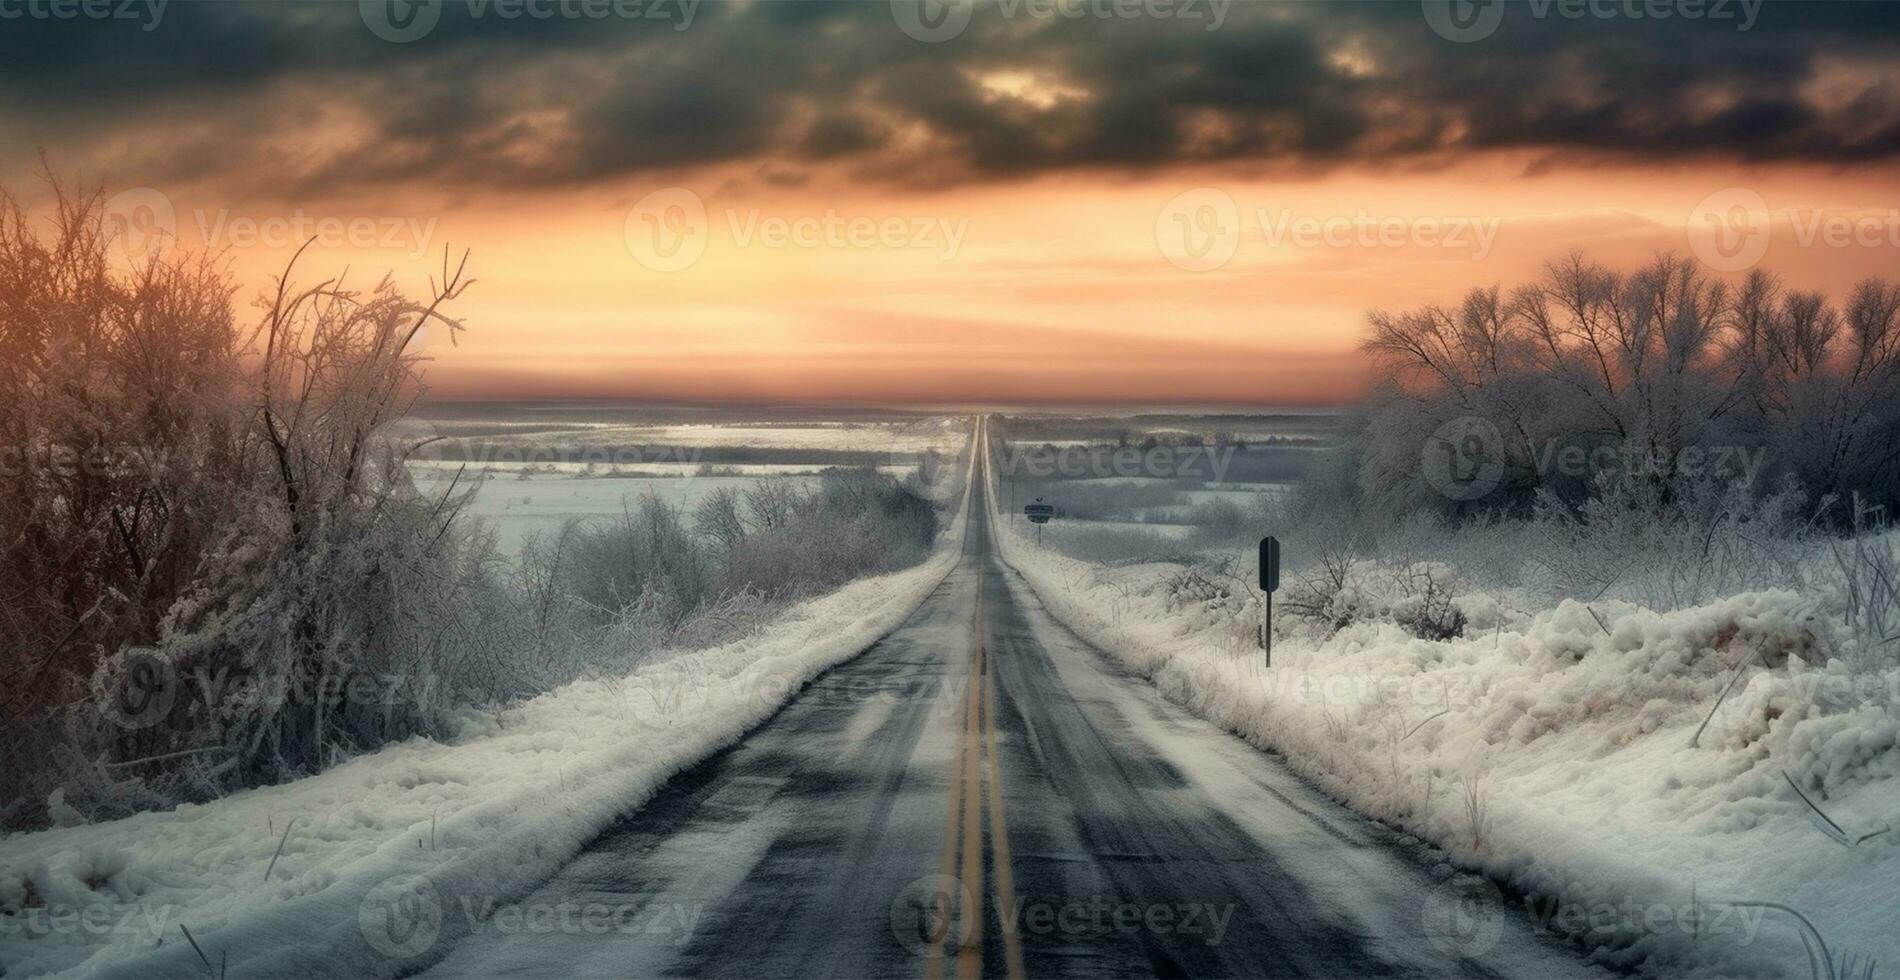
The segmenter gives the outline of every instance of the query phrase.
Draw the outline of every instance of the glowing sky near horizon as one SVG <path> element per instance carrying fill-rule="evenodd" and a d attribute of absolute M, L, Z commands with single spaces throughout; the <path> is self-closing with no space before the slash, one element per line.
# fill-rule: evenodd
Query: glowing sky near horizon
<path fill-rule="evenodd" d="M 218 4 L 151 31 L 28 24 L 65 56 L 30 82 L 14 77 L 1 129 L 0 184 L 33 203 L 32 147 L 44 147 L 55 169 L 106 180 L 140 219 L 155 216 L 178 247 L 223 249 L 246 298 L 260 290 L 304 234 L 320 235 L 299 276 L 324 278 L 346 266 L 363 287 L 387 271 L 412 290 L 425 286 L 445 247 L 470 249 L 476 284 L 454 310 L 469 326 L 455 347 L 431 335 L 433 396 L 452 398 L 608 397 L 752 401 L 1331 404 L 1352 400 L 1372 379 L 1357 349 L 1368 310 L 1454 302 L 1467 288 L 1531 280 L 1542 263 L 1576 249 L 1625 270 L 1664 250 L 1741 264 L 1709 245 L 1742 204 L 1768 209 L 1760 262 L 1797 287 L 1841 294 L 1862 276 L 1893 273 L 1900 250 L 1900 85 L 1891 15 L 1844 8 L 1758 26 L 1502 23 L 1513 43 L 1454 44 L 1434 35 L 1414 4 L 1332 11 L 1304 4 L 1234 9 L 1218 32 L 1174 24 L 976 19 L 966 35 L 937 45 L 906 38 L 879 4 L 731 4 L 702 11 L 693 29 L 604 42 L 574 26 L 452 22 L 413 44 L 389 44 L 334 10 L 294 7 L 277 19 Z M 249 40 L 266 54 L 218 51 L 210 67 L 176 67 L 194 45 Z M 59 72 L 90 57 L 114 84 L 60 89 Z M 326 52 L 265 57 L 295 33 L 340 39 Z M 1688 54 L 1684 33 L 1731 59 Z"/>

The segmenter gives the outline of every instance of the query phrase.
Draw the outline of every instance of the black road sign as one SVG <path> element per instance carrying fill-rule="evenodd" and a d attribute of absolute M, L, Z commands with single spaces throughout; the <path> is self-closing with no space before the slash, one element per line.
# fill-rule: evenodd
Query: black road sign
<path fill-rule="evenodd" d="M 1263 591 L 1270 593 L 1277 591 L 1280 577 L 1280 546 L 1276 538 L 1269 536 L 1262 538 L 1259 545 L 1259 566 L 1260 586 Z"/>
<path fill-rule="evenodd" d="M 1030 521 L 1035 524 L 1043 524 L 1049 522 L 1055 513 L 1052 505 L 1039 502 L 1025 505 L 1024 512 Z"/>

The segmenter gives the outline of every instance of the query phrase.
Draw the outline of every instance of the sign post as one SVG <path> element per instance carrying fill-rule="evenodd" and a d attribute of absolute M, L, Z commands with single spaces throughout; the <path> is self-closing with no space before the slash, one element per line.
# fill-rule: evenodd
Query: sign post
<path fill-rule="evenodd" d="M 1036 526 L 1037 532 L 1037 544 L 1040 545 L 1041 526 L 1049 522 L 1054 514 L 1054 506 L 1046 503 L 1044 504 L 1039 496 L 1035 502 L 1024 506 L 1024 512 L 1030 522 Z"/>
<path fill-rule="evenodd" d="M 1280 573 L 1280 544 L 1274 536 L 1262 537 L 1259 546 L 1259 582 L 1264 596 L 1261 632 L 1261 644 L 1265 652 L 1267 665 L 1271 666 L 1272 626 L 1272 598 L 1279 585 Z"/>

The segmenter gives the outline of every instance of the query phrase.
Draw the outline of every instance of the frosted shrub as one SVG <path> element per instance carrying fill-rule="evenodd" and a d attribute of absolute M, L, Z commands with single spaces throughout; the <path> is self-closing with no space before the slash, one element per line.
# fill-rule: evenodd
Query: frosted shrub
<path fill-rule="evenodd" d="M 1452 569 L 1443 563 L 1409 563 L 1392 570 L 1391 577 L 1395 593 L 1389 609 L 1389 616 L 1409 632 L 1423 639 L 1442 641 L 1462 636 L 1467 622 L 1466 614 L 1456 602 L 1455 585 Z"/>
<path fill-rule="evenodd" d="M 79 453 L 84 466 L 18 466 L 0 478 L 0 519 L 17 533 L 4 546 L 0 641 L 24 659 L 5 712 L 35 739 L 4 739 L 13 825 L 69 816 L 108 816 L 158 800 L 197 797 L 317 769 L 346 754 L 431 727 L 472 673 L 460 616 L 485 577 L 486 543 L 458 521 L 467 485 L 430 498 L 417 492 L 383 427 L 399 419 L 420 389 L 420 359 L 411 344 L 426 324 L 453 334 L 461 326 L 440 311 L 466 284 L 447 264 L 430 302 L 412 302 L 386 282 L 365 294 L 334 280 L 299 290 L 284 276 L 261 304 L 265 314 L 249 347 L 230 310 L 231 281 L 221 266 L 183 251 L 122 272 L 112 265 L 99 194 L 70 195 L 58 185 L 51 239 L 43 242 L 9 201 L 0 208 L 0 351 L 18 371 L 0 372 L 0 436 L 33 459 Z M 130 681 L 137 694 L 164 694 L 120 704 Z"/>
<path fill-rule="evenodd" d="M 730 642 L 760 627 L 770 613 L 797 599 L 828 591 L 861 577 L 896 570 L 921 561 L 937 538 L 939 522 L 935 505 L 919 495 L 914 482 L 900 481 L 873 469 L 826 470 L 813 492 L 785 479 L 765 480 L 744 492 L 719 490 L 697 505 L 691 523 L 677 507 L 650 493 L 614 520 L 567 528 L 551 539 L 537 539 L 524 549 L 514 602 L 520 610 L 512 618 L 534 624 L 527 647 L 546 651 L 524 675 L 531 689 L 542 689 L 584 674 L 622 671 L 658 651 Z"/>
<path fill-rule="evenodd" d="M 1629 599 L 1659 610 L 1679 609 L 1736 593 L 1798 585 L 1804 548 L 1804 525 L 1798 517 L 1801 495 L 1792 485 L 1762 497 L 1745 484 L 1710 481 L 1681 481 L 1666 485 L 1647 480 L 1605 477 L 1598 480 L 1596 494 L 1576 508 L 1548 495 L 1541 498 L 1533 523 L 1532 561 L 1549 573 L 1552 586 L 1560 596 L 1590 600 L 1604 595 Z"/>
<path fill-rule="evenodd" d="M 472 672 L 462 660 L 457 625 L 475 582 L 484 575 L 488 549 L 458 520 L 470 488 L 453 482 L 438 498 L 419 494 L 402 463 L 408 448 L 385 437 L 385 426 L 402 416 L 419 387 L 421 362 L 410 346 L 423 326 L 458 329 L 440 310 L 466 286 L 460 272 L 445 265 L 437 294 L 427 303 L 413 303 L 386 281 L 371 293 L 357 293 L 334 281 L 298 291 L 286 272 L 266 309 L 248 450 L 255 454 L 255 476 L 225 506 L 225 528 L 190 590 L 167 612 L 155 653 L 197 696 L 178 698 L 167 718 L 117 742 L 149 757 L 201 751 L 221 757 L 210 773 L 220 785 L 278 779 L 319 770 L 339 756 L 420 732 L 431 732 Z"/>
<path fill-rule="evenodd" d="M 1852 500 L 1854 533 L 1848 538 L 1828 541 L 1822 574 L 1821 589 L 1847 627 L 1854 649 L 1841 652 L 1852 668 L 1864 671 L 1900 669 L 1900 594 L 1900 535 L 1877 507 L 1868 507 L 1858 496 Z"/>
<path fill-rule="evenodd" d="M 114 264 L 100 190 L 73 190 L 54 181 L 51 220 L 40 222 L 0 191 L 0 674 L 0 798 L 11 802 L 0 821 L 39 820 L 59 769 L 96 765 L 99 716 L 87 710 L 95 671 L 119 647 L 154 643 L 161 619 L 213 547 L 236 493 L 250 475 L 241 407 L 240 341 L 231 306 L 231 283 L 222 269 L 200 256 L 156 257 L 129 270 Z"/>

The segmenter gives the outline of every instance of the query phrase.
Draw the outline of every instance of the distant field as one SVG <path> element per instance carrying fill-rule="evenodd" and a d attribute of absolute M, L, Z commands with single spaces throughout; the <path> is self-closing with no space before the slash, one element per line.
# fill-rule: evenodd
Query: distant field
<path fill-rule="evenodd" d="M 481 481 L 469 514 L 491 524 L 502 552 L 514 555 L 532 535 L 558 532 L 569 520 L 595 520 L 619 515 L 649 494 L 688 510 L 713 491 L 727 487 L 743 490 L 768 477 L 812 484 L 825 468 L 872 466 L 900 475 L 914 471 L 926 452 L 955 457 L 967 444 L 969 418 L 842 410 L 829 419 L 809 409 L 787 410 L 694 409 L 666 406 L 649 410 L 623 405 L 485 405 L 426 406 L 398 429 L 403 439 L 424 443 L 411 457 L 411 471 L 425 487 L 443 488 L 456 479 Z"/>
<path fill-rule="evenodd" d="M 1340 421 L 1337 415 L 1287 413 L 1254 415 L 1013 416 L 1000 419 L 993 430 L 1002 438 L 999 484 L 1003 507 L 1019 521 L 1022 507 L 1035 499 L 1055 507 L 1056 519 L 1041 530 L 1045 544 L 1073 557 L 1113 564 L 1179 558 L 1191 552 L 1235 548 L 1257 538 L 1266 507 L 1302 477 L 1317 452 L 1332 443 Z"/>

